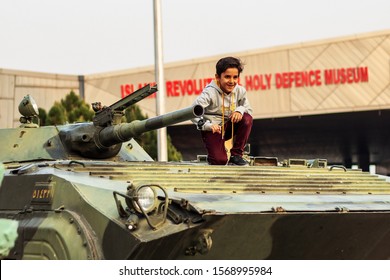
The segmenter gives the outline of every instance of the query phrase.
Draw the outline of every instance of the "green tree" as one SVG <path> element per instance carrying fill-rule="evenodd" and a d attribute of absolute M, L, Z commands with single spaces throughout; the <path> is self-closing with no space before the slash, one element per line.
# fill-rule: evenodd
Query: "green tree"
<path fill-rule="evenodd" d="M 39 124 L 40 126 L 44 126 L 47 125 L 47 114 L 46 110 L 43 110 L 45 109 L 39 107 L 38 109 L 39 115 L 39 119 L 40 123 Z"/>
<path fill-rule="evenodd" d="M 74 93 L 74 91 L 72 91 L 64 98 L 66 99 L 61 99 L 61 104 L 65 109 L 65 111 L 67 115 L 67 119 L 69 123 L 91 121 L 94 115 L 94 111 L 90 110 L 89 105 L 84 102 L 79 96 Z"/>
<path fill-rule="evenodd" d="M 50 125 L 58 125 L 65 124 L 67 120 L 66 115 L 65 109 L 62 107 L 61 103 L 57 102 L 55 102 L 55 103 L 51 108 L 48 113 L 47 120 L 47 124 Z"/>
<path fill-rule="evenodd" d="M 168 151 L 168 160 L 173 161 L 178 161 L 182 160 L 182 155 L 176 148 L 172 143 L 172 141 L 170 135 L 167 135 Z"/>
<path fill-rule="evenodd" d="M 147 132 L 136 138 L 136 140 L 153 159 L 157 160 L 157 133 L 154 129 L 153 131 Z M 148 116 L 143 114 L 141 110 L 138 105 L 134 105 L 129 108 L 125 110 L 125 116 L 127 123 L 135 120 L 143 120 L 148 118 Z M 182 155 L 176 148 L 172 143 L 170 135 L 169 134 L 167 138 L 168 158 L 169 161 L 178 161 L 182 160 Z"/>
<path fill-rule="evenodd" d="M 89 105 L 84 102 L 78 95 L 77 96 L 73 90 L 67 95 L 60 102 L 56 102 L 49 111 L 45 123 L 47 125 L 58 125 L 68 123 L 91 121 L 95 113 L 90 109 Z"/>

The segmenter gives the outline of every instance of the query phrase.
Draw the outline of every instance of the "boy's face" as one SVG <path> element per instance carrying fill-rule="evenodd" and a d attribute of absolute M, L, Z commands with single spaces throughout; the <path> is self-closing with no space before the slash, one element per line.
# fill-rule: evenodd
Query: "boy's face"
<path fill-rule="evenodd" d="M 229 68 L 224 72 L 220 74 L 222 75 L 215 74 L 215 77 L 221 89 L 226 93 L 231 93 L 236 85 L 237 85 L 239 77 L 239 73 L 237 68 Z"/>

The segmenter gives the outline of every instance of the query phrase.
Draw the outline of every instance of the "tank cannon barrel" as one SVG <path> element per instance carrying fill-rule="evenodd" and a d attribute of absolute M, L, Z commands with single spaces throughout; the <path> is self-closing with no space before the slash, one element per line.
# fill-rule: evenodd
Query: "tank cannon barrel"
<path fill-rule="evenodd" d="M 134 137 L 139 136 L 145 132 L 158 129 L 164 127 L 202 116 L 204 112 L 203 106 L 197 105 L 192 106 L 155 117 L 143 120 L 136 120 L 129 123 L 120 123 L 124 110 L 157 91 L 157 86 L 152 87 L 148 85 L 140 89 L 109 106 L 101 106 L 100 102 L 93 103 L 92 106 L 96 113 L 92 123 L 82 123 L 66 126 L 60 130 L 59 134 L 61 141 L 68 151 L 78 153 L 82 156 L 97 159 L 106 159 L 117 155 L 121 149 L 122 143 L 130 140 Z"/>
<path fill-rule="evenodd" d="M 110 126 L 106 127 L 100 131 L 97 138 L 98 144 L 104 147 L 109 147 L 113 145 L 127 141 L 134 137 L 138 136 L 146 132 L 164 127 L 182 122 L 197 117 L 201 117 L 203 114 L 203 107 L 199 105 L 196 105 L 175 111 L 159 116 L 143 120 L 136 120 L 129 123 L 124 123 Z"/>
<path fill-rule="evenodd" d="M 129 123 L 123 123 L 105 126 L 97 126 L 92 123 L 76 124 L 62 129 L 59 134 L 65 146 L 70 150 L 78 153 L 85 157 L 99 159 L 103 159 L 112 157 L 118 154 L 121 148 L 123 142 L 129 141 L 134 137 L 139 136 L 145 132 L 157 129 L 194 118 L 202 116 L 204 111 L 202 106 L 198 105 L 194 105 L 180 110 L 175 111 L 156 117 L 143 120 L 136 120 Z"/>

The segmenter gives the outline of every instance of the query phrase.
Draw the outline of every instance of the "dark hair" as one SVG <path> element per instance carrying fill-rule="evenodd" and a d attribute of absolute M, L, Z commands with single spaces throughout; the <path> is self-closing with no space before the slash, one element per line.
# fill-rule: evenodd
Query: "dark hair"
<path fill-rule="evenodd" d="M 216 65 L 216 74 L 219 76 L 229 68 L 234 68 L 238 69 L 239 75 L 243 70 L 243 64 L 239 58 L 231 57 L 224 57 L 219 60 Z"/>

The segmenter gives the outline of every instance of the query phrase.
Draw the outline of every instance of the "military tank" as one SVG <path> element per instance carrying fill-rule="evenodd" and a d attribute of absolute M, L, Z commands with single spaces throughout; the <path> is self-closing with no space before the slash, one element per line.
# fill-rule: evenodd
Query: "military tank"
<path fill-rule="evenodd" d="M 248 156 L 250 166 L 209 166 L 200 156 L 197 160 L 182 162 L 155 162 L 133 138 L 145 132 L 203 115 L 203 107 L 194 106 L 146 120 L 127 123 L 120 122 L 123 110 L 156 91 L 156 87 L 147 86 L 106 108 L 95 103 L 96 114 L 92 122 L 40 127 L 32 121 L 38 115 L 37 107 L 30 96 L 25 97 L 18 109 L 22 114 L 20 127 L 0 130 L 1 153 L 0 160 L 4 165 L 4 178 L 0 188 L 0 218 L 18 221 L 17 240 L 6 258 L 14 259 L 246 259 L 390 259 L 390 185 L 389 178 L 339 166 L 329 165 L 325 159 L 284 159 L 280 161 L 276 157 Z"/>

